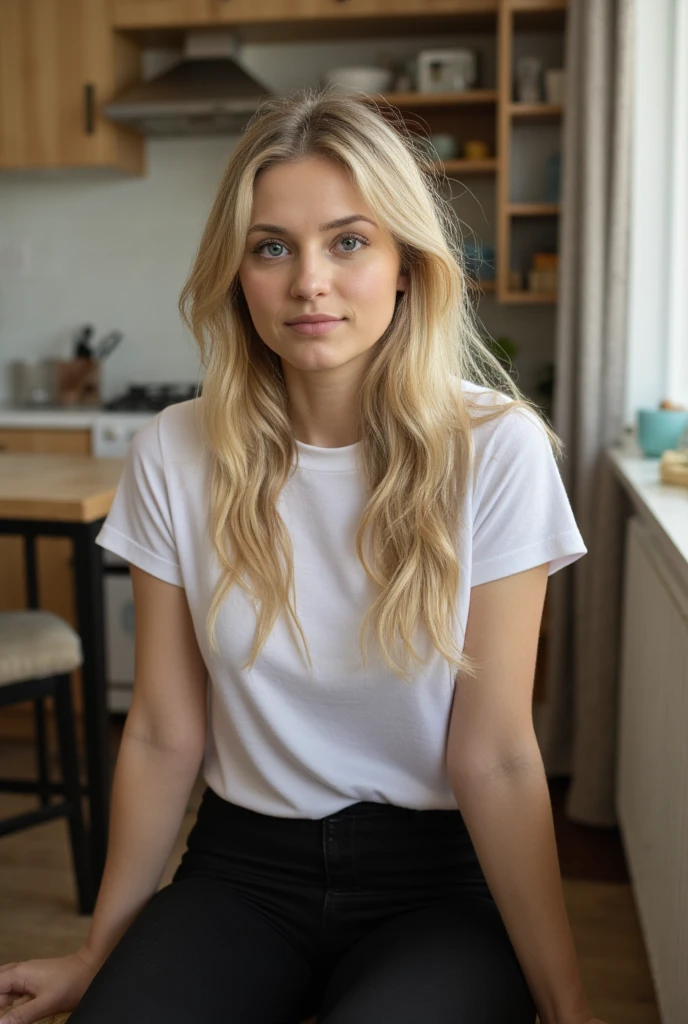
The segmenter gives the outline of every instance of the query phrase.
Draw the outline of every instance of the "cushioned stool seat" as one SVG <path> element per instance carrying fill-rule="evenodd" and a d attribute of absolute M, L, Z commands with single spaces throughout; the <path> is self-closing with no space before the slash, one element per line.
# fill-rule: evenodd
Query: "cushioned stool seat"
<path fill-rule="evenodd" d="M 70 673 L 82 664 L 82 649 L 80 637 L 70 625 L 58 616 L 42 610 L 1 612 L 0 617 L 0 685 L 24 680 Z"/>
<path fill-rule="evenodd" d="M 0 777 L 0 792 L 32 793 L 39 797 L 40 807 L 0 819 L 0 838 L 63 816 L 68 822 L 77 887 L 79 910 L 83 915 L 92 913 L 95 896 L 89 860 L 88 839 L 82 813 L 82 790 L 79 773 L 79 753 L 76 740 L 71 688 L 71 673 L 82 665 L 82 646 L 80 638 L 71 625 L 55 614 L 38 609 L 0 612 L 0 709 L 33 700 L 35 717 L 35 746 L 38 763 L 38 778 Z M 53 702 L 61 775 L 59 783 L 50 778 L 44 703 L 47 699 Z"/>

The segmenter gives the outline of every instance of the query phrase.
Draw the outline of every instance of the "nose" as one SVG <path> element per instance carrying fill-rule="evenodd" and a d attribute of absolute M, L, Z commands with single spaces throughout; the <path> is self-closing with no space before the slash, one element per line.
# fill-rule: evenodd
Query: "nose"
<path fill-rule="evenodd" d="M 329 294 L 331 286 L 331 270 L 324 255 L 321 251 L 304 250 L 294 262 L 294 270 L 289 294 L 294 298 L 310 299 L 318 296 Z"/>

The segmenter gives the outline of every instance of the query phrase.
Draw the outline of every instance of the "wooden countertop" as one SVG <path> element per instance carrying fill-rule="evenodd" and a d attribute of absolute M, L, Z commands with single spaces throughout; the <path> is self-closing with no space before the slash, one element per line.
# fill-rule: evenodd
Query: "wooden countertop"
<path fill-rule="evenodd" d="M 0 519 L 47 520 L 65 522 L 91 522 L 105 516 L 110 508 L 124 463 L 122 458 L 97 458 L 87 455 L 16 453 L 0 453 Z"/>

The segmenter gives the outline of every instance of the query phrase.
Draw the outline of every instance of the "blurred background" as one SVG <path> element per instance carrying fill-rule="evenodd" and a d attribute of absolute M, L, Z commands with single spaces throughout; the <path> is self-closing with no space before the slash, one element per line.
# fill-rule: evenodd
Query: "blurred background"
<path fill-rule="evenodd" d="M 0 866 L 0 890 L 9 907 L 0 921 L 0 963 L 71 951 L 85 936 L 105 853 L 110 775 L 133 686 L 133 603 L 127 564 L 94 546 L 134 432 L 166 405 L 191 398 L 202 378 L 195 345 L 181 324 L 176 307 L 226 160 L 261 97 L 324 84 L 394 105 L 421 139 L 460 220 L 471 290 L 484 339 L 566 443 L 562 475 L 590 555 L 550 579 L 538 653 L 533 712 L 550 786 L 569 912 L 595 1013 L 611 1022 L 688 1021 L 688 764 L 684 753 L 688 716 L 688 161 L 688 6 L 680 0 L 217 0 L 0 0 Z M 67 664 L 73 705 L 63 738 L 73 757 L 60 746 L 56 694 L 33 685 L 38 673 L 25 649 L 45 645 L 48 662 L 59 645 L 61 625 L 80 637 L 83 649 Z M 14 623 L 2 614 L 29 611 L 21 660 Z M 166 878 L 170 878 L 201 795 L 198 786 Z M 74 821 L 74 770 L 84 822 Z"/>

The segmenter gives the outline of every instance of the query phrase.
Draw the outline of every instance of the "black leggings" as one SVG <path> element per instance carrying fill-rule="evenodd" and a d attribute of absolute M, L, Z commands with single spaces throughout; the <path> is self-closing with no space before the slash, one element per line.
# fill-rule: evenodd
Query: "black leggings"
<path fill-rule="evenodd" d="M 225 801 L 207 787 L 185 853 L 172 882 L 150 899 L 103 965 L 70 1018 L 70 1024 L 294 1024 L 315 1013 L 320 1024 L 534 1024 L 537 1011 L 459 810 L 415 810 L 368 802 L 357 803 L 322 819 L 289 819 L 263 815 Z"/>

